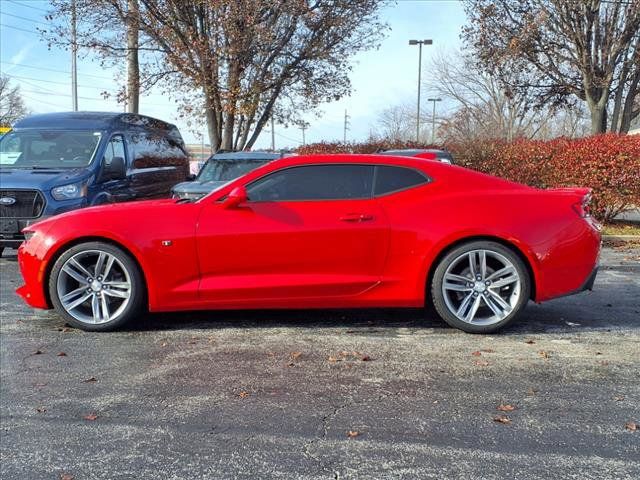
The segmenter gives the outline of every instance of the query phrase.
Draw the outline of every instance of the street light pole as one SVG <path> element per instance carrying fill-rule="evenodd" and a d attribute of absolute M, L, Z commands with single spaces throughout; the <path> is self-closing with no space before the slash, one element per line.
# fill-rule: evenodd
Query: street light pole
<path fill-rule="evenodd" d="M 432 45 L 433 41 L 430 39 L 423 40 L 409 40 L 409 45 L 418 45 L 419 47 L 418 77 L 417 109 L 416 124 L 416 142 L 419 142 L 420 130 L 420 105 L 421 83 L 421 68 L 422 48 L 423 44 L 426 45 Z"/>
<path fill-rule="evenodd" d="M 77 77 L 77 28 L 76 5 L 76 1 L 72 0 L 71 9 L 71 30 L 72 42 L 71 49 L 72 59 L 72 64 L 71 68 L 72 72 L 72 105 L 73 111 L 78 111 Z"/>
<path fill-rule="evenodd" d="M 429 98 L 428 100 L 429 102 L 433 102 L 432 125 L 432 138 L 431 143 L 435 145 L 435 120 L 436 102 L 439 102 L 443 100 L 440 98 Z"/>

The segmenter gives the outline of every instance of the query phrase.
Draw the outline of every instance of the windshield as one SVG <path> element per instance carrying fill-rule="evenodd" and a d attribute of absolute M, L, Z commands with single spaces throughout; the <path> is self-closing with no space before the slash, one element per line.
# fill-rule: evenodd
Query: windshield
<path fill-rule="evenodd" d="M 21 168 L 41 168 L 52 169 L 84 167 L 90 163 L 93 159 L 101 137 L 100 132 L 85 131 L 32 130 L 11 131 L 0 138 L 0 167 Z"/>
<path fill-rule="evenodd" d="M 258 167 L 268 162 L 270 160 L 241 159 L 227 160 L 220 160 L 212 159 L 205 164 L 195 180 L 200 182 L 219 181 L 225 182 L 233 180 Z"/>

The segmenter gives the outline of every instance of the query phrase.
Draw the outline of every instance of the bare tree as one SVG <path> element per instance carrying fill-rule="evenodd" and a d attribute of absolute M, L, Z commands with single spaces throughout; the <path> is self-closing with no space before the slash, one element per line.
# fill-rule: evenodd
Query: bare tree
<path fill-rule="evenodd" d="M 11 87 L 9 77 L 5 75 L 0 75 L 0 126 L 11 126 L 17 121 L 29 114 L 28 110 L 25 105 L 21 96 L 19 86 Z"/>
<path fill-rule="evenodd" d="M 379 114 L 376 122 L 375 135 L 388 140 L 407 141 L 411 141 L 415 140 L 416 132 L 416 105 L 410 102 L 407 102 L 402 104 L 391 106 L 381 111 Z M 420 115 L 422 128 L 419 136 L 424 139 L 426 125 L 431 123 L 431 116 L 424 113 Z"/>
<path fill-rule="evenodd" d="M 300 110 L 312 110 L 323 101 L 338 99 L 350 91 L 349 73 L 351 66 L 349 59 L 357 52 L 375 47 L 385 26 L 377 19 L 381 0 L 278 0 L 140 0 L 139 28 L 162 50 L 162 63 L 181 73 L 172 87 L 173 92 L 184 92 L 187 100 L 185 114 L 194 115 L 204 110 L 213 149 L 242 149 L 252 147 L 272 114 L 280 124 L 299 121 Z"/>
<path fill-rule="evenodd" d="M 632 118 L 639 113 L 633 108 L 638 94 L 638 78 L 640 66 L 640 5 L 639 1 L 577 0 L 465 0 L 465 7 L 470 23 L 463 31 L 463 36 L 477 55 L 480 63 L 489 71 L 497 73 L 505 85 L 522 92 L 538 92 L 540 104 L 555 105 L 572 101 L 572 97 L 585 101 L 590 112 L 592 134 L 607 131 L 609 99 L 614 96 L 614 127 L 623 132 L 627 131 Z"/>
<path fill-rule="evenodd" d="M 446 132 L 448 137 L 471 138 L 502 138 L 510 141 L 518 137 L 532 137 L 536 135 L 548 113 L 543 114 L 532 107 L 532 100 L 527 94 L 508 90 L 494 77 L 480 70 L 472 58 L 456 52 L 452 54 L 440 54 L 435 56 L 430 65 L 427 86 L 436 94 L 444 99 L 446 103 L 453 106 L 454 113 L 442 121 L 443 132 Z"/>

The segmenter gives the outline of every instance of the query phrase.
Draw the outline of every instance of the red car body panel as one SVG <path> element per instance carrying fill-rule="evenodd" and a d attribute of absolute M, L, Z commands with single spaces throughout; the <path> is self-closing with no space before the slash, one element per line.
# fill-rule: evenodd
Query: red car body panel
<path fill-rule="evenodd" d="M 425 305 L 428 277 L 439 256 L 454 244 L 472 238 L 492 238 L 516 248 L 531 269 L 534 301 L 542 301 L 581 290 L 597 264 L 601 238 L 593 221 L 578 214 L 575 208 L 589 191 L 584 189 L 538 190 L 462 168 L 431 161 L 401 157 L 358 155 L 328 155 L 308 157 L 292 157 L 276 160 L 224 186 L 195 203 L 178 203 L 174 200 L 147 201 L 88 208 L 57 216 L 29 227 L 34 235 L 19 248 L 19 263 L 26 284 L 17 291 L 31 307 L 50 308 L 46 285 L 48 273 L 57 256 L 70 244 L 99 238 L 122 246 L 139 262 L 147 285 L 150 311 L 205 309 L 274 308 L 417 307 Z M 364 200 L 247 202 L 236 208 L 225 209 L 222 201 L 232 189 L 281 168 L 312 163 L 365 163 L 407 166 L 423 172 L 433 181 L 414 188 Z M 363 215 L 368 221 L 349 221 Z"/>

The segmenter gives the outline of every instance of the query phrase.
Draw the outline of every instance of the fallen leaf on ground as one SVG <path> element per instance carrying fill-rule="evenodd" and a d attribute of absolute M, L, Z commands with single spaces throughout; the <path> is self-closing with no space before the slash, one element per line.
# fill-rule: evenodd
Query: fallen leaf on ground
<path fill-rule="evenodd" d="M 480 367 L 488 366 L 489 364 L 489 362 L 485 360 L 475 360 L 474 363 L 475 366 L 482 366 Z"/>
<path fill-rule="evenodd" d="M 596 353 L 595 351 L 595 355 L 602 355 L 602 352 L 597 351 Z"/>
<path fill-rule="evenodd" d="M 68 474 L 64 473 L 66 474 L 61 474 L 60 479 L 61 480 L 74 480 L 74 476 L 70 474 Z"/>
<path fill-rule="evenodd" d="M 46 383 L 37 383 L 33 385 L 36 387 L 43 387 L 47 385 Z"/>
<path fill-rule="evenodd" d="M 536 342 L 534 340 L 530 339 L 528 340 L 527 340 L 523 343 L 530 344 L 535 344 Z"/>
<path fill-rule="evenodd" d="M 40 350 L 37 350 L 32 354 L 37 355 L 43 354 L 44 353 Z"/>
<path fill-rule="evenodd" d="M 509 404 L 502 404 L 497 407 L 497 410 L 505 412 L 509 412 L 514 410 L 517 408 L 513 405 Z"/>
<path fill-rule="evenodd" d="M 511 423 L 511 419 L 505 415 L 499 415 L 493 417 L 493 421 L 499 423 L 505 424 L 509 424 Z"/>
<path fill-rule="evenodd" d="M 83 418 L 88 421 L 93 421 L 97 420 L 98 416 L 97 414 L 93 413 L 92 413 L 84 416 Z"/>
<path fill-rule="evenodd" d="M 625 397 L 624 395 L 616 395 L 615 397 L 614 395 L 614 400 L 617 401 L 622 401 L 626 398 Z"/>
<path fill-rule="evenodd" d="M 365 355 L 363 356 L 362 356 L 361 360 L 367 362 L 365 361 L 370 361 L 374 360 L 370 357 L 371 356 Z"/>
<path fill-rule="evenodd" d="M 161 347 L 165 347 L 169 344 L 166 342 L 162 342 L 161 345 Z"/>
<path fill-rule="evenodd" d="M 88 383 L 92 382 L 96 382 L 98 380 L 94 377 L 90 377 L 84 380 L 83 381 L 83 382 Z"/>
<path fill-rule="evenodd" d="M 527 391 L 527 395 L 533 396 L 536 395 L 537 391 L 536 389 L 531 388 Z"/>
<path fill-rule="evenodd" d="M 243 391 L 238 394 L 238 396 L 241 398 L 247 398 L 249 395 L 249 393 L 245 391 Z"/>
<path fill-rule="evenodd" d="M 633 421 L 630 421 L 625 424 L 625 429 L 626 429 L 630 431 L 635 431 L 638 429 L 638 425 L 637 423 Z"/>
<path fill-rule="evenodd" d="M 347 432 L 347 436 L 350 438 L 354 438 L 360 435 L 361 434 L 357 431 L 351 431 L 351 430 Z"/>
<path fill-rule="evenodd" d="M 538 353 L 540 357 L 545 358 L 543 359 L 548 359 L 550 357 L 549 355 L 546 351 L 542 350 L 541 349 Z"/>
<path fill-rule="evenodd" d="M 495 353 L 495 350 L 491 349 L 487 349 L 489 348 L 486 349 L 482 349 L 481 352 L 490 353 Z"/>
<path fill-rule="evenodd" d="M 302 354 L 302 352 L 296 351 L 295 352 L 291 352 L 290 355 L 291 359 L 293 359 L 294 360 L 299 358 Z"/>
<path fill-rule="evenodd" d="M 335 357 L 331 356 L 329 356 L 328 359 L 328 361 L 333 363 L 338 361 L 339 359 Z"/>
<path fill-rule="evenodd" d="M 36 410 L 37 413 L 44 413 L 48 410 L 44 407 L 37 407 Z"/>
<path fill-rule="evenodd" d="M 61 356 L 66 356 L 68 355 L 64 352 L 62 351 L 57 354 L 57 356 L 63 357 Z"/>
<path fill-rule="evenodd" d="M 470 354 L 473 356 L 481 356 L 481 352 L 479 351 L 475 351 Z"/>

